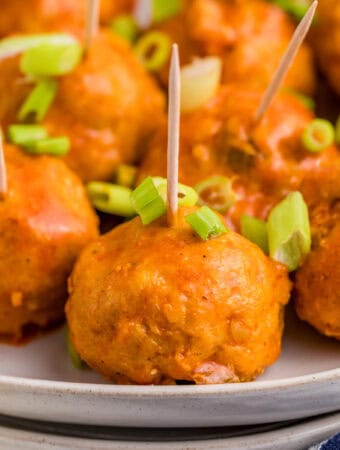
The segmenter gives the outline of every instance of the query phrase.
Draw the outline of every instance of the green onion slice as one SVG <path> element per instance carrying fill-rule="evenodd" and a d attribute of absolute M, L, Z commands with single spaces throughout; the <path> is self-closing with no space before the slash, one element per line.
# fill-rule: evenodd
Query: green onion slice
<path fill-rule="evenodd" d="M 18 145 L 24 146 L 29 145 L 37 141 L 47 138 L 48 134 L 46 128 L 40 125 L 11 125 L 8 129 L 8 137 L 11 142 Z"/>
<path fill-rule="evenodd" d="M 29 49 L 23 53 L 20 64 L 20 68 L 23 73 L 33 76 L 62 76 L 67 74 L 74 70 L 76 66 L 80 63 L 83 52 L 82 46 L 76 42 L 71 44 L 63 45 L 42 44 L 38 46 Z"/>
<path fill-rule="evenodd" d="M 0 41 L 0 60 L 8 57 L 14 56 L 35 47 L 42 45 L 63 46 L 77 43 L 77 40 L 72 36 L 68 34 L 60 33 L 56 33 L 52 34 L 39 34 L 23 36 L 17 36 L 6 38 Z"/>
<path fill-rule="evenodd" d="M 112 21 L 110 27 L 113 32 L 122 38 L 126 40 L 131 43 L 134 42 L 138 34 L 138 27 L 134 18 L 130 15 L 119 15 Z"/>
<path fill-rule="evenodd" d="M 132 205 L 135 210 L 140 217 L 144 225 L 148 224 L 165 214 L 166 210 L 166 203 L 160 194 L 153 178 L 148 177 L 131 193 L 131 199 Z"/>
<path fill-rule="evenodd" d="M 168 35 L 164 33 L 157 31 L 151 31 L 142 36 L 137 43 L 134 48 L 134 50 L 138 58 L 147 70 L 152 72 L 161 69 L 168 60 L 170 55 L 171 49 L 171 41 Z"/>
<path fill-rule="evenodd" d="M 143 224 L 148 224 L 160 217 L 166 212 L 167 192 L 167 179 L 160 177 L 148 177 L 134 190 L 131 197 L 133 206 L 142 219 Z M 178 184 L 178 205 L 185 207 L 194 206 L 198 200 L 198 195 L 194 189 L 182 184 Z"/>
<path fill-rule="evenodd" d="M 246 215 L 241 216 L 241 234 L 246 238 L 257 245 L 267 254 L 269 253 L 269 249 L 268 236 L 267 226 L 266 222 L 260 219 Z"/>
<path fill-rule="evenodd" d="M 179 206 L 188 207 L 196 205 L 198 201 L 198 195 L 196 191 L 192 188 L 183 184 L 179 183 L 178 186 L 178 202 Z M 160 177 L 153 177 L 154 182 L 159 192 L 165 203 L 167 198 L 167 179 Z"/>
<path fill-rule="evenodd" d="M 310 97 L 305 95 L 298 91 L 289 87 L 285 87 L 284 86 L 283 91 L 288 93 L 297 98 L 304 106 L 313 111 L 315 110 L 315 103 L 314 99 Z"/>
<path fill-rule="evenodd" d="M 310 225 L 307 206 L 300 192 L 292 192 L 285 199 L 273 208 L 269 216 L 267 226 L 268 231 L 269 249 L 270 256 L 274 259 L 286 265 L 289 271 L 293 271 L 297 269 L 305 257 L 310 252 L 311 246 L 311 236 Z"/>
<path fill-rule="evenodd" d="M 324 119 L 317 118 L 312 121 L 304 131 L 302 135 L 302 142 L 305 148 L 309 151 L 315 153 L 321 152 L 326 148 L 334 143 L 335 135 L 335 131 L 333 125 L 328 121 Z"/>
<path fill-rule="evenodd" d="M 213 211 L 207 206 L 204 206 L 195 212 L 186 216 L 185 217 L 186 222 L 190 224 L 194 230 L 203 240 L 207 240 L 211 238 L 217 237 L 228 232 L 227 228 L 220 217 Z"/>
<path fill-rule="evenodd" d="M 176 15 L 180 12 L 181 8 L 181 0 L 153 0 L 153 23 L 159 23 L 164 21 Z"/>
<path fill-rule="evenodd" d="M 56 81 L 52 79 L 43 79 L 37 84 L 28 97 L 22 106 L 19 112 L 18 117 L 19 121 L 26 121 L 39 122 L 43 120 L 57 93 L 58 85 Z"/>
<path fill-rule="evenodd" d="M 118 167 L 116 177 L 116 183 L 119 185 L 124 186 L 130 188 L 134 186 L 135 184 L 136 179 L 137 175 L 137 168 L 134 166 L 122 164 Z"/>
<path fill-rule="evenodd" d="M 129 218 L 136 214 L 131 202 L 131 198 L 132 190 L 126 187 L 104 182 L 91 182 L 87 184 L 87 191 L 92 205 L 98 210 L 106 213 Z"/>
<path fill-rule="evenodd" d="M 49 155 L 59 157 L 65 156 L 69 152 L 71 144 L 69 138 L 65 136 L 61 137 L 56 137 L 46 138 L 32 142 L 28 142 L 23 145 L 27 152 L 36 155 Z"/>
<path fill-rule="evenodd" d="M 194 59 L 192 63 L 186 65 L 181 68 L 181 111 L 184 113 L 192 111 L 202 106 L 215 96 L 220 84 L 222 73 L 222 60 L 218 57 L 211 56 L 207 57 Z"/>
<path fill-rule="evenodd" d="M 336 122 L 335 129 L 335 142 L 340 145 L 340 114 Z"/>
<path fill-rule="evenodd" d="M 236 201 L 236 195 L 232 189 L 232 180 L 226 177 L 222 176 L 214 176 L 203 181 L 195 186 L 195 189 L 199 196 L 198 205 L 206 205 L 217 211 L 221 213 L 227 212 L 230 208 Z"/>
<path fill-rule="evenodd" d="M 303 18 L 311 4 L 311 0 L 274 0 L 273 2 L 282 9 L 288 13 L 292 15 L 297 19 L 300 20 Z"/>
<path fill-rule="evenodd" d="M 68 327 L 66 329 L 66 343 L 68 354 L 74 367 L 78 369 L 85 369 L 87 366 L 85 362 L 81 359 L 78 353 L 75 349 L 74 345 L 71 339 L 70 333 Z"/>

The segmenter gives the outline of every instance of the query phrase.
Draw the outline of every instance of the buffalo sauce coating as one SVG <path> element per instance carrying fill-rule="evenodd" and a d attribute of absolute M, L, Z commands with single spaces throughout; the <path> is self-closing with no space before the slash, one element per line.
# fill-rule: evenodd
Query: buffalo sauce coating
<path fill-rule="evenodd" d="M 317 16 L 317 20 L 314 27 L 312 29 L 312 41 L 314 45 L 321 68 L 327 76 L 334 90 L 340 95 L 340 4 L 338 0 L 319 0 Z"/>
<path fill-rule="evenodd" d="M 25 336 L 25 331 L 29 326 L 45 327 L 51 323 L 63 318 L 63 309 L 66 298 L 67 279 L 76 258 L 83 247 L 98 236 L 97 219 L 87 199 L 85 191 L 79 179 L 60 161 L 47 157 L 33 158 L 26 156 L 13 146 L 6 146 L 5 153 L 8 181 L 8 191 L 4 201 L 0 202 L 0 334 L 2 338 L 18 341 Z"/>
<path fill-rule="evenodd" d="M 184 221 L 183 216 L 193 210 L 181 210 L 177 228 L 167 228 L 164 218 L 144 227 L 138 218 L 116 228 L 89 246 L 82 252 L 70 279 L 70 295 L 66 309 L 71 335 L 80 356 L 92 367 L 109 379 L 124 383 L 150 384 L 172 383 L 176 380 L 186 380 L 201 384 L 232 382 L 251 380 L 277 359 L 280 351 L 283 322 L 283 307 L 289 299 L 290 284 L 285 267 L 266 257 L 258 247 L 231 231 L 215 239 L 202 241 Z"/>
<path fill-rule="evenodd" d="M 339 292 L 340 280 L 340 267 L 339 263 L 340 247 L 340 226 L 338 221 L 336 226 L 332 230 L 309 255 L 296 277 L 294 297 L 296 310 L 299 317 L 314 326 L 320 333 L 340 340 L 340 296 Z"/>
<path fill-rule="evenodd" d="M 4 36 L 16 33 L 28 33 L 51 32 L 56 31 L 69 32 L 81 38 L 84 36 L 87 11 L 87 0 L 2 0 L 1 5 L 0 28 L 0 36 Z M 134 0 L 101 0 L 100 5 L 100 19 L 103 24 L 109 23 L 116 15 L 121 14 L 131 13 L 134 5 Z"/>
<path fill-rule="evenodd" d="M 165 102 L 164 96 L 153 81 L 138 62 L 128 45 L 108 31 L 102 31 L 95 38 L 87 55 L 74 71 L 58 80 L 58 93 L 43 123 L 47 128 L 51 136 L 68 136 L 71 141 L 71 149 L 64 159 L 67 164 L 85 181 L 96 180 L 111 180 L 115 171 L 119 164 L 137 162 L 148 139 L 157 128 L 162 117 Z M 10 58 L 0 62 L 0 89 L 10 90 L 12 96 L 3 96 L 0 101 L 0 121 L 5 125 L 16 122 L 19 109 L 33 86 L 31 81 L 19 72 L 18 58 Z"/>
<path fill-rule="evenodd" d="M 179 44 L 182 64 L 188 64 L 194 56 L 205 56 L 209 55 L 220 56 L 223 62 L 223 79 L 224 83 L 235 82 L 244 82 L 255 86 L 266 87 L 272 78 L 274 72 L 290 41 L 296 25 L 281 9 L 265 1 L 259 0 L 193 0 L 185 5 L 181 14 L 177 17 L 160 24 L 159 28 L 170 35 Z M 308 94 L 314 93 L 315 85 L 315 73 L 312 53 L 308 45 L 304 44 L 301 48 L 285 80 L 285 85 Z M 167 80 L 167 68 L 163 68 L 161 75 L 163 80 Z"/>
<path fill-rule="evenodd" d="M 222 175 L 232 179 L 232 185 L 238 199 L 226 214 L 229 224 L 238 230 L 241 215 L 247 214 L 262 218 L 266 218 L 271 208 L 289 192 L 302 189 L 308 204 L 314 207 L 323 195 L 328 199 L 328 194 L 321 189 L 311 189 L 312 181 L 322 178 L 327 180 L 330 176 L 330 168 L 340 167 L 340 155 L 334 147 L 330 147 L 320 154 L 311 153 L 304 149 L 301 142 L 302 132 L 310 123 L 314 117 L 312 112 L 308 109 L 294 96 L 282 93 L 277 96 L 259 125 L 253 126 L 252 121 L 262 95 L 261 91 L 238 85 L 223 86 L 216 96 L 204 106 L 191 113 L 183 114 L 181 125 L 180 182 L 193 186 L 211 176 Z M 142 163 L 140 171 L 140 180 L 148 175 L 157 175 L 164 176 L 166 172 L 165 141 L 165 126 L 153 140 Z"/>

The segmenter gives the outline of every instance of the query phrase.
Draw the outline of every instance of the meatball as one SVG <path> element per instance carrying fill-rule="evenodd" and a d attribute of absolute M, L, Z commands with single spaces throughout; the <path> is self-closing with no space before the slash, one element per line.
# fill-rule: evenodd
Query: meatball
<path fill-rule="evenodd" d="M 132 13 L 135 5 L 135 0 L 101 0 L 100 9 L 101 7 L 101 22 L 105 24 L 110 23 L 115 16 L 121 14 L 127 14 Z"/>
<path fill-rule="evenodd" d="M 338 0 L 319 0 L 318 15 L 318 19 L 314 28 L 312 31 L 312 40 L 314 44 L 319 63 L 323 71 L 327 76 L 330 83 L 336 92 L 340 95 L 340 4 Z"/>
<path fill-rule="evenodd" d="M 295 27 L 294 23 L 285 12 L 276 6 L 265 1 L 261 0 L 192 0 L 184 9 L 180 16 L 164 23 L 159 27 L 180 44 L 182 63 L 188 63 L 195 56 L 217 55 L 222 58 L 224 67 L 223 76 L 223 82 L 245 82 L 262 88 L 268 85 L 278 64 L 292 37 Z M 315 86 L 315 73 L 312 53 L 308 45 L 304 44 L 301 48 L 291 69 L 286 78 L 285 85 L 300 91 L 310 94 L 314 92 Z M 167 67 L 162 73 L 162 79 L 167 79 Z"/>
<path fill-rule="evenodd" d="M 201 241 L 183 219 L 188 210 L 181 210 L 177 228 L 167 228 L 164 217 L 145 228 L 137 218 L 118 227 L 87 247 L 82 253 L 71 276 L 69 285 L 70 295 L 66 308 L 67 317 L 72 339 L 78 352 L 88 365 L 115 382 L 145 384 L 172 383 L 176 380 L 186 380 L 201 384 L 250 381 L 277 359 L 280 351 L 283 322 L 283 307 L 289 299 L 290 284 L 285 267 L 266 257 L 259 248 L 232 231 L 209 241 Z"/>
<path fill-rule="evenodd" d="M 320 245 L 311 252 L 300 271 L 297 273 L 295 287 L 295 303 L 297 314 L 302 320 L 306 321 L 323 334 L 340 340 L 340 294 L 339 290 L 340 282 L 340 266 L 339 262 L 340 248 L 340 227 L 338 220 L 338 224 L 320 243 Z"/>
<path fill-rule="evenodd" d="M 301 319 L 306 321 L 324 335 L 340 339 L 340 298 L 339 289 L 340 273 L 339 269 L 340 255 L 340 162 L 339 157 L 323 167 L 320 171 L 309 178 L 304 184 L 304 189 L 309 198 L 313 200 L 310 205 L 310 215 L 313 244 L 312 251 L 299 271 L 296 276 L 294 294 L 295 307 L 298 315 Z"/>
<path fill-rule="evenodd" d="M 60 78 L 57 96 L 43 123 L 47 128 L 51 136 L 67 135 L 71 141 L 71 149 L 64 160 L 84 181 L 97 180 L 111 180 L 118 165 L 122 163 L 135 163 L 148 139 L 157 128 L 162 117 L 165 103 L 164 96 L 136 59 L 129 45 L 109 31 L 102 31 L 95 38 L 87 55 L 80 64 L 72 73 Z M 31 81 L 19 72 L 18 58 L 10 58 L 0 62 L 0 87 L 4 92 L 10 90 L 12 96 L 3 96 L 0 101 L 0 122 L 5 125 L 15 122 L 18 111 L 24 100 L 32 88 Z"/>
<path fill-rule="evenodd" d="M 81 36 L 84 32 L 87 2 L 86 0 L 24 0 L 1 0 L 0 30 L 0 36 L 16 33 L 35 33 L 43 31 L 66 31 Z"/>
<path fill-rule="evenodd" d="M 72 33 L 79 37 L 83 37 L 85 28 L 88 0 L 24 0 L 2 0 L 1 5 L 0 28 L 0 36 L 4 36 L 15 33 L 35 33 L 45 31 L 64 31 Z M 100 9 L 100 19 L 103 24 L 109 23 L 115 15 L 119 14 L 132 12 L 134 4 L 134 0 L 101 0 Z"/>
<path fill-rule="evenodd" d="M 78 177 L 71 172 L 63 162 L 49 157 L 32 158 L 23 154 L 16 147 L 6 146 L 5 153 L 8 181 L 8 191 L 4 200 L 0 202 L 0 338 L 14 342 L 21 340 L 31 328 L 44 328 L 53 323 L 62 319 L 64 306 L 67 296 L 67 280 L 76 258 L 84 246 L 98 237 L 97 218 L 89 203 L 84 189 Z"/>
<path fill-rule="evenodd" d="M 182 183 L 194 185 L 212 176 L 221 175 L 231 178 L 237 200 L 227 213 L 229 225 L 238 229 L 241 215 L 246 214 L 265 219 L 272 207 L 291 191 L 302 190 L 308 205 L 315 204 L 321 190 L 305 188 L 308 179 L 320 178 L 329 179 L 331 171 L 327 170 L 340 162 L 340 155 L 334 147 L 330 147 L 320 154 L 308 152 L 301 143 L 302 132 L 314 118 L 313 113 L 296 97 L 287 93 L 281 93 L 276 97 L 260 124 L 254 127 L 252 121 L 262 95 L 262 91 L 239 85 L 227 85 L 222 87 L 215 97 L 200 108 L 190 113 L 183 114 L 181 123 L 180 164 L 179 176 Z M 141 164 L 139 179 L 143 179 L 146 175 L 166 176 L 166 128 L 165 124 L 152 141 Z"/>

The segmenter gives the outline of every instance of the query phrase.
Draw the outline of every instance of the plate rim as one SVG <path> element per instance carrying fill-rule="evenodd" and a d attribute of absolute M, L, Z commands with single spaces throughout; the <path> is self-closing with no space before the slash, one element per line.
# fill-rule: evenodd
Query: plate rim
<path fill-rule="evenodd" d="M 236 394 L 238 395 L 277 390 L 281 390 L 325 383 L 325 382 L 340 381 L 340 368 L 330 370 L 296 377 L 273 380 L 258 381 L 239 383 L 208 385 L 169 386 L 145 385 L 123 385 L 70 382 L 31 378 L 0 375 L 0 388 L 5 386 L 23 390 L 36 390 L 42 393 L 74 393 L 84 395 L 126 397 L 146 397 L 150 398 L 167 397 L 165 398 L 182 396 L 191 397 L 202 397 L 220 394 Z"/>

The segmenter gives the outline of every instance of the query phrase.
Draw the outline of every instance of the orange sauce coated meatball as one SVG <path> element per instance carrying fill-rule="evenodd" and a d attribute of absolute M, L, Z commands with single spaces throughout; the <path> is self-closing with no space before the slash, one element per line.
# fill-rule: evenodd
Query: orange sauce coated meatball
<path fill-rule="evenodd" d="M 216 55 L 222 57 L 223 65 L 223 83 L 238 82 L 263 88 L 268 85 L 279 62 L 290 41 L 296 25 L 284 11 L 274 5 L 262 0 L 191 0 L 179 16 L 161 24 L 159 28 L 170 35 L 173 41 L 179 42 L 182 64 L 187 64 L 196 56 Z M 315 74 L 312 51 L 305 43 L 301 48 L 288 74 L 284 84 L 294 89 L 310 94 L 314 92 L 315 86 Z M 168 67 L 161 71 L 162 80 L 167 80 Z"/>
<path fill-rule="evenodd" d="M 193 211 L 181 210 L 177 228 L 167 228 L 164 218 L 145 227 L 138 218 L 116 228 L 85 249 L 77 263 L 70 280 L 70 296 L 66 309 L 72 339 L 79 354 L 88 364 L 109 379 L 117 382 L 144 384 L 172 383 L 176 380 L 186 380 L 201 384 L 235 382 L 251 380 L 262 372 L 264 368 L 275 361 L 280 351 L 283 322 L 283 306 L 288 302 L 290 285 L 285 268 L 266 257 L 259 248 L 234 232 L 203 242 L 184 221 L 183 215 Z"/>
<path fill-rule="evenodd" d="M 64 163 L 53 158 L 47 157 L 32 158 L 25 155 L 13 146 L 6 146 L 5 153 L 8 181 L 8 191 L 4 199 L 0 204 L 0 338 L 17 341 L 24 337 L 26 329 L 31 326 L 44 327 L 63 318 L 63 310 L 67 293 L 67 280 L 76 258 L 84 246 L 97 237 L 97 218 L 88 201 L 86 193 L 79 179 L 67 167 Z"/>
<path fill-rule="evenodd" d="M 163 95 L 154 82 L 144 70 L 127 44 L 112 33 L 102 31 L 95 38 L 89 52 L 77 68 L 71 73 L 59 79 L 59 86 L 56 98 L 43 122 L 51 136 L 68 136 L 71 141 L 71 149 L 65 158 L 66 163 L 85 181 L 94 180 L 111 180 L 118 165 L 122 163 L 133 163 L 139 159 L 148 139 L 157 128 L 162 117 L 165 103 Z M 32 88 L 32 82 L 19 72 L 18 58 L 10 58 L 0 62 L 0 90 L 11 90 L 11 96 L 2 96 L 0 102 L 0 120 L 4 126 L 17 122 L 17 115 L 21 105 Z"/>
<path fill-rule="evenodd" d="M 323 71 L 327 76 L 330 83 L 336 92 L 340 95 L 340 4 L 338 0 L 319 0 L 316 25 L 312 30 L 312 38 L 320 65 Z"/>
<path fill-rule="evenodd" d="M 340 266 L 339 262 L 340 248 L 340 227 L 338 222 L 337 226 L 321 241 L 319 246 L 312 251 L 305 262 L 303 266 L 296 276 L 295 291 L 295 305 L 298 316 L 309 323 L 321 333 L 327 336 L 336 338 L 340 340 Z"/>
<path fill-rule="evenodd" d="M 179 178 L 182 183 L 194 185 L 212 176 L 221 175 L 231 178 L 237 197 L 236 203 L 227 213 L 229 225 L 238 229 L 241 215 L 248 214 L 265 219 L 272 207 L 290 192 L 301 189 L 309 206 L 316 205 L 323 190 L 306 187 L 312 183 L 307 180 L 321 179 L 328 180 L 331 172 L 327 169 L 340 164 L 340 155 L 334 147 L 330 147 L 320 154 L 308 152 L 302 145 L 301 138 L 303 131 L 314 118 L 314 114 L 295 97 L 289 94 L 282 93 L 273 102 L 260 124 L 253 128 L 252 121 L 261 98 L 261 91 L 238 85 L 223 86 L 216 96 L 203 106 L 190 113 L 183 114 L 181 123 L 180 162 Z M 148 175 L 166 176 L 166 127 L 164 126 L 151 143 L 141 166 L 140 179 Z"/>

